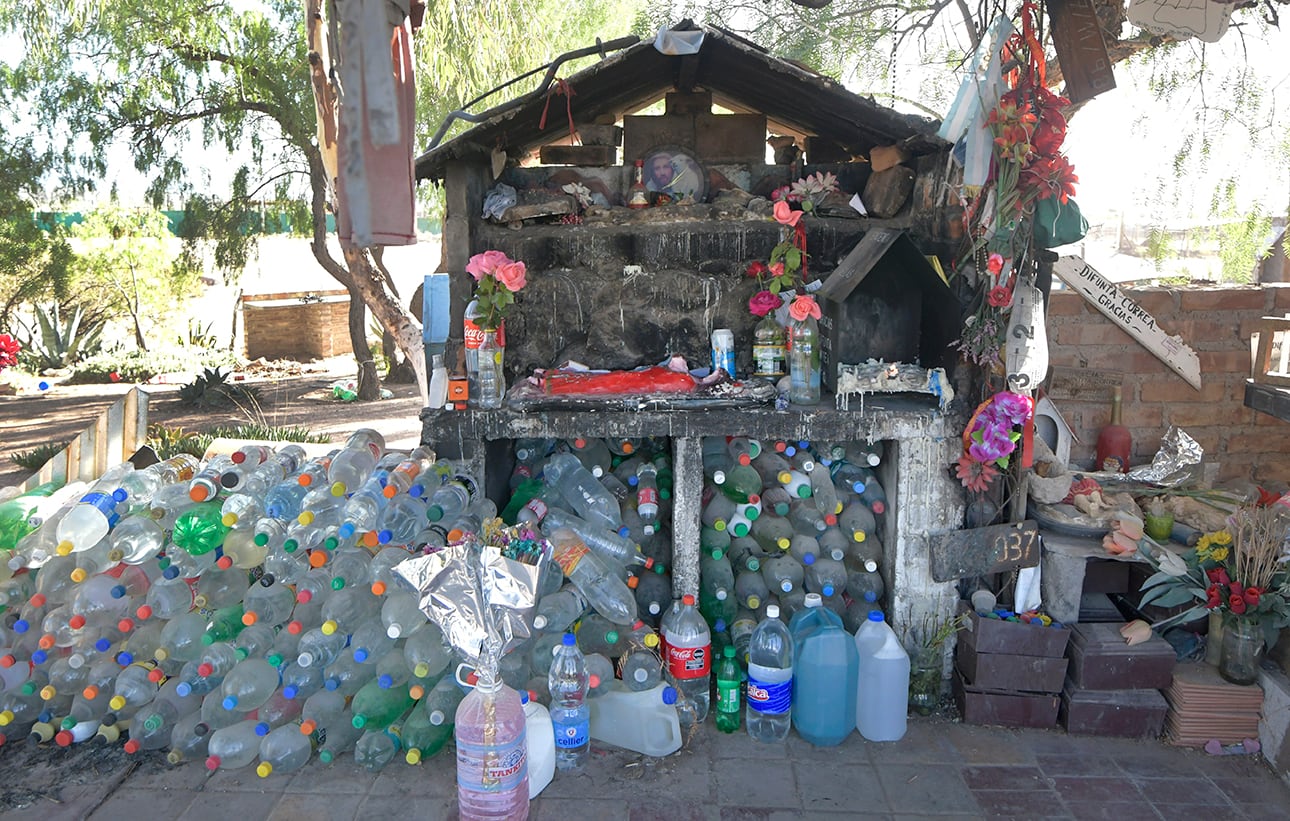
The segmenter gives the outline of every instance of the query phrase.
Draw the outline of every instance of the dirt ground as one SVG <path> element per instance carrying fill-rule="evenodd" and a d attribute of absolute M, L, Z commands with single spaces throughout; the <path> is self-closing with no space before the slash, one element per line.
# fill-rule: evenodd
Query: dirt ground
<path fill-rule="evenodd" d="M 259 393 L 258 405 L 245 407 L 197 408 L 182 404 L 177 393 L 182 380 L 160 378 L 140 387 L 149 393 L 148 422 L 200 433 L 216 426 L 253 422 L 277 426 L 300 426 L 340 441 L 357 427 L 372 427 L 383 433 L 390 448 L 411 448 L 420 442 L 420 397 L 416 385 L 384 385 L 394 397 L 372 403 L 346 402 L 333 398 L 332 383 L 354 376 L 353 359 L 338 358 L 312 363 L 266 363 L 238 373 L 246 384 L 255 385 Z M 64 385 L 51 378 L 52 386 L 42 392 L 34 385 L 18 383 L 16 395 L 0 395 L 0 487 L 23 482 L 29 473 L 11 461 L 9 456 L 50 442 L 65 443 L 94 423 L 94 419 L 129 390 L 130 385 Z"/>

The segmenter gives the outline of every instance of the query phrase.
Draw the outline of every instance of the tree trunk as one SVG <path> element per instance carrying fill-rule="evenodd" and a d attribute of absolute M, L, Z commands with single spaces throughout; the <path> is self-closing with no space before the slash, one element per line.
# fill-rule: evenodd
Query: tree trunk
<path fill-rule="evenodd" d="M 357 396 L 360 401 L 374 401 L 380 399 L 380 379 L 372 353 L 366 337 L 366 306 L 361 292 L 352 283 L 347 286 L 349 293 L 348 327 L 357 367 Z"/>
<path fill-rule="evenodd" d="M 342 249 L 354 285 L 361 294 L 363 300 L 384 327 L 394 335 L 396 344 L 404 353 L 414 371 L 424 399 L 428 386 L 421 333 L 410 313 L 391 297 L 384 285 L 382 275 L 364 250 L 351 245 L 345 245 Z"/>

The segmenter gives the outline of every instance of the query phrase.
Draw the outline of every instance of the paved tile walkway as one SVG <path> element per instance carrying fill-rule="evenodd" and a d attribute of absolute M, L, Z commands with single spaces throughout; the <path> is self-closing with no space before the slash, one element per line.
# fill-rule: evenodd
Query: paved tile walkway
<path fill-rule="evenodd" d="M 854 734 L 838 748 L 815 748 L 794 734 L 782 745 L 758 745 L 743 734 L 723 736 L 709 722 L 679 753 L 660 760 L 596 745 L 584 773 L 559 776 L 531 806 L 530 818 L 612 821 L 794 821 L 798 819 L 1028 819 L 1290 819 L 1290 790 L 1259 757 L 1216 757 L 1155 742 L 1069 736 L 1060 732 L 976 727 L 941 719 L 912 720 L 907 737 L 898 743 L 870 744 Z M 0 814 L 0 819 L 133 821 L 141 816 L 188 821 L 283 819 L 456 819 L 454 760 L 450 749 L 414 769 L 397 760 L 377 775 L 356 767 L 347 755 L 329 768 L 314 761 L 300 772 L 259 778 L 249 769 L 208 775 L 199 763 L 170 768 L 157 753 L 130 759 L 117 749 L 80 746 L 69 751 L 14 747 L 0 748 L 0 801 L 19 808 Z"/>

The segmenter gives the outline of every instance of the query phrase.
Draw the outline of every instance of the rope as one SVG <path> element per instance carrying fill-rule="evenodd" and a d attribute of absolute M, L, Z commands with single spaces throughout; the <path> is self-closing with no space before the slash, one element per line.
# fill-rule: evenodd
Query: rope
<path fill-rule="evenodd" d="M 571 98 L 576 93 L 570 84 L 565 79 L 558 79 L 547 89 L 547 97 L 539 123 L 539 130 L 545 130 L 551 100 L 554 95 L 560 94 L 565 96 L 570 138 L 570 145 L 580 144 L 574 125 L 571 108 Z"/>

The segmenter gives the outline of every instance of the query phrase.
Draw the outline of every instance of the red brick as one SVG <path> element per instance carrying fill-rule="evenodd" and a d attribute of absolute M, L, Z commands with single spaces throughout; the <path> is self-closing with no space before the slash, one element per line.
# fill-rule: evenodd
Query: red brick
<path fill-rule="evenodd" d="M 1266 457 L 1257 459 L 1254 466 L 1254 478 L 1261 483 L 1273 483 L 1290 481 L 1290 458 L 1282 455 L 1277 457 Z"/>
<path fill-rule="evenodd" d="M 1181 291 L 1180 310 L 1185 311 L 1244 310 L 1264 310 L 1267 299 L 1261 288 L 1254 287 L 1228 287 L 1224 288 L 1189 289 Z"/>
<path fill-rule="evenodd" d="M 1217 478 L 1218 482 L 1249 479 L 1254 469 L 1253 460 L 1245 455 L 1235 457 L 1225 457 L 1220 460 L 1220 466 Z"/>
<path fill-rule="evenodd" d="M 1222 351 L 1200 352 L 1198 356 L 1203 376 L 1209 375 L 1218 376 L 1229 373 L 1249 374 L 1251 369 L 1251 358 L 1247 349 L 1237 351 Z"/>
<path fill-rule="evenodd" d="M 1176 378 L 1170 380 L 1145 382 L 1139 386 L 1139 401 L 1173 403 L 1214 402 L 1225 401 L 1232 397 L 1232 389 L 1225 381 L 1217 378 L 1202 378 L 1202 389 L 1198 391 L 1185 381 Z"/>
<path fill-rule="evenodd" d="M 1158 319 L 1172 315 L 1178 309 L 1178 290 L 1152 287 L 1137 289 L 1126 289 L 1125 293 L 1151 315 Z"/>
<path fill-rule="evenodd" d="M 1161 372 L 1170 372 L 1166 365 L 1148 352 L 1136 345 L 1131 348 L 1124 346 L 1099 346 L 1082 346 L 1078 352 L 1079 364 L 1096 369 L 1116 370 L 1128 373 L 1155 374 Z"/>
<path fill-rule="evenodd" d="M 1108 322 L 1087 322 L 1078 324 L 1066 324 L 1057 329 L 1057 344 L 1062 345 L 1080 346 L 1087 345 L 1125 345 L 1136 344 L 1135 340 L 1120 328 Z"/>
<path fill-rule="evenodd" d="M 1223 425 L 1232 423 L 1233 409 L 1230 405 L 1219 403 L 1177 403 L 1165 407 L 1165 419 L 1168 424 L 1186 428 L 1211 425 Z"/>
<path fill-rule="evenodd" d="M 1231 433 L 1226 439 L 1225 451 L 1229 453 L 1266 453 L 1273 447 L 1280 444 L 1272 441 L 1267 432 L 1247 432 L 1242 430 Z"/>
<path fill-rule="evenodd" d="M 1160 327 L 1167 333 L 1181 336 L 1184 342 L 1194 347 L 1206 343 L 1222 342 L 1230 346 L 1244 346 L 1249 336 L 1238 336 L 1239 327 L 1236 319 L 1220 320 L 1203 319 L 1192 316 L 1184 319 L 1176 319 L 1159 323 Z M 1210 349 L 1217 347 L 1211 344 Z"/>
<path fill-rule="evenodd" d="M 1136 403 L 1126 404 L 1122 412 L 1122 421 L 1125 426 L 1132 429 L 1142 427 L 1163 427 L 1163 405 Z"/>
<path fill-rule="evenodd" d="M 1076 293 L 1069 291 L 1055 291 L 1050 294 L 1047 310 L 1048 317 L 1063 316 L 1078 316 L 1086 313 L 1084 299 Z"/>

